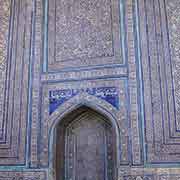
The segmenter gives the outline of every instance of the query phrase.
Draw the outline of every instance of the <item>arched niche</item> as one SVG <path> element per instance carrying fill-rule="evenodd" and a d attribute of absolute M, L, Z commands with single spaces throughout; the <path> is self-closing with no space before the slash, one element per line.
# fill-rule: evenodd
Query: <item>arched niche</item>
<path fill-rule="evenodd" d="M 117 128 L 111 119 L 91 108 L 83 105 L 74 110 L 70 112 L 60 120 L 56 125 L 53 132 L 53 139 L 52 148 L 53 158 L 52 158 L 53 179 L 58 180 L 71 180 L 75 179 L 82 180 L 113 180 L 117 178 L 118 157 L 118 153 L 119 149 L 117 148 L 118 140 Z"/>

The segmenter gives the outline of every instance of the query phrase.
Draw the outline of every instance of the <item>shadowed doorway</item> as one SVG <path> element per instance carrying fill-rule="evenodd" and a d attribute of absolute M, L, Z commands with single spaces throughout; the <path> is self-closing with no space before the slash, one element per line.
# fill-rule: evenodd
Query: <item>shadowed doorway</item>
<path fill-rule="evenodd" d="M 55 171 L 56 180 L 115 180 L 116 172 L 115 173 L 116 161 L 116 140 L 115 131 L 111 123 L 107 118 L 95 111 L 87 107 L 84 106 L 77 109 L 69 114 L 61 121 L 56 128 L 55 133 L 54 149 L 56 156 L 54 160 Z"/>

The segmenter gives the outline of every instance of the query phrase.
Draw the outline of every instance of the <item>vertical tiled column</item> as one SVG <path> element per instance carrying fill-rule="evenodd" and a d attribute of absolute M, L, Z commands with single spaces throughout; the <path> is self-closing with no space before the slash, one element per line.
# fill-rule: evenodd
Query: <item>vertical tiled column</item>
<path fill-rule="evenodd" d="M 134 25 L 133 9 L 134 3 L 134 1 L 132 0 L 128 0 L 125 2 L 126 8 L 126 25 L 127 33 L 128 55 L 127 53 L 128 59 L 129 78 L 128 82 L 129 88 L 130 108 L 129 107 L 130 118 L 131 130 L 130 128 L 131 133 L 132 153 L 132 163 L 133 165 L 137 165 L 141 164 L 141 150 L 139 126 L 138 112 L 137 95 L 137 85 L 136 68 L 135 49 L 134 29 L 133 25 Z"/>
<path fill-rule="evenodd" d="M 40 66 L 42 55 L 42 33 L 43 35 L 42 28 L 42 18 L 43 8 L 42 7 L 43 5 L 41 0 L 34 0 L 33 22 L 32 31 L 32 38 L 33 36 L 32 43 L 31 61 L 31 65 L 32 75 L 31 73 L 32 83 L 32 108 L 31 113 L 32 111 L 31 122 L 31 147 L 30 151 L 31 165 L 33 167 L 37 167 L 38 165 L 38 154 L 39 156 L 38 147 L 38 137 L 40 129 L 40 106 L 39 108 L 40 100 L 39 96 L 40 94 L 40 80 L 41 66 Z"/>

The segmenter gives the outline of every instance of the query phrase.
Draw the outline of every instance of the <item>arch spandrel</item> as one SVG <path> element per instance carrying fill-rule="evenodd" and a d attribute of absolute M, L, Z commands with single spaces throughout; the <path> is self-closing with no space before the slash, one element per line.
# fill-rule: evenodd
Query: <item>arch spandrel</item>
<path fill-rule="evenodd" d="M 58 123 L 59 119 L 61 119 L 69 113 L 75 109 L 84 105 L 108 117 L 109 118 L 118 119 L 118 111 L 115 107 L 108 103 L 104 100 L 98 98 L 94 96 L 90 95 L 86 93 L 82 93 L 78 95 L 77 95 L 66 102 L 60 106 L 59 107 L 52 115 L 48 117 L 48 124 L 51 129 Z"/>

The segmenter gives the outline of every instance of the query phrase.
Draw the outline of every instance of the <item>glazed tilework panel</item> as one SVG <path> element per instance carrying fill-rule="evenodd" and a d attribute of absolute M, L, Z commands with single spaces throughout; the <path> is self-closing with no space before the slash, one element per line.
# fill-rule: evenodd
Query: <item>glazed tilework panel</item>
<path fill-rule="evenodd" d="M 96 97 L 106 101 L 112 105 L 116 108 L 119 109 L 119 101 L 118 92 L 116 88 L 117 87 L 98 87 L 100 88 L 96 88 L 74 89 L 69 89 L 53 90 L 49 92 L 49 114 L 51 114 L 62 104 L 73 97 L 79 94 L 80 93 L 85 92 L 90 95 L 92 95 Z"/>
<path fill-rule="evenodd" d="M 43 5 L 41 1 L 34 1 L 33 6 L 31 1 L 17 1 L 13 0 L 11 6 L 9 13 L 11 12 L 11 17 L 9 18 L 10 26 L 8 46 L 10 54 L 9 59 L 7 59 L 7 77 L 12 81 L 7 81 L 7 86 L 6 95 L 2 98 L 7 98 L 7 102 L 2 100 L 8 105 L 2 107 L 8 107 L 9 113 L 11 117 L 1 119 L 3 123 L 1 123 L 6 125 L 7 129 L 3 128 L 3 134 L 6 139 L 5 145 L 2 142 L 1 146 L 6 147 L 12 147 L 11 151 L 17 155 L 16 153 L 21 153 L 21 157 L 15 161 L 8 157 L 3 163 L 11 163 L 18 164 L 20 160 L 24 165 L 25 155 L 25 147 L 21 146 L 25 144 L 26 122 L 28 122 L 27 127 L 31 126 L 31 130 L 27 137 L 26 159 L 28 163 L 30 155 L 32 165 L 33 164 L 37 164 L 40 149 L 38 149 L 39 143 L 38 145 L 39 140 L 37 137 L 39 133 L 39 121 L 42 121 L 39 106 L 42 99 L 39 97 L 42 97 L 40 86 L 41 86 L 40 77 L 41 77 L 44 83 L 48 80 L 57 80 L 57 83 L 63 79 L 74 78 L 79 79 L 83 78 L 88 79 L 96 79 L 109 76 L 127 77 L 127 68 L 117 68 L 111 69 L 105 68 L 101 70 L 95 69 L 91 71 L 71 72 L 53 74 L 48 74 L 40 76 L 40 71 L 42 50 L 42 33 Z M 127 150 L 127 143 L 129 139 L 128 135 L 125 135 L 123 141 L 125 145 L 123 150 L 121 164 L 128 164 L 130 160 L 130 156 Z M 118 110 L 118 103 L 111 102 L 110 97 L 105 97 L 104 101 L 115 106 Z M 26 109 L 21 107 L 26 107 L 27 99 L 29 112 L 28 117 L 27 115 Z M 113 51 L 119 53 L 122 51 L 117 49 Z M 108 88 L 110 84 L 106 84 L 103 88 Z M 126 86 L 124 93 L 128 94 Z M 3 152 L 9 153 L 6 148 Z M 43 160 L 47 163 L 48 157 Z M 120 3 L 116 7 L 120 8 Z M 21 97 L 28 97 L 23 99 L 23 102 Z M 123 114 L 122 118 L 126 119 Z M 120 20 L 118 15 L 116 18 Z M 120 26 L 116 29 L 120 30 Z M 29 90 L 27 87 L 29 82 Z M 27 88 L 29 93 L 27 96 Z M 113 39 L 113 42 L 118 42 Z M 127 96 L 126 98 L 123 103 L 127 100 Z M 99 100 L 95 98 L 94 101 Z M 13 62 L 11 65 L 11 59 Z M 30 76 L 28 78 L 28 72 Z M 101 89 L 101 86 L 97 87 Z M 47 131 L 46 127 L 44 130 Z M 103 99 L 102 97 L 98 99 Z"/>
<path fill-rule="evenodd" d="M 6 171 L 1 171 L 0 174 L 0 179 L 3 180 L 44 180 L 48 179 L 46 177 L 46 172 L 40 171 L 31 172 L 25 171 L 26 172 L 16 171 L 17 172 L 9 171 L 10 172 Z"/>
<path fill-rule="evenodd" d="M 2 16 L 0 23 L 1 23 L 0 34 L 1 45 L 0 46 L 0 68 L 1 72 L 5 69 L 6 57 L 7 52 L 7 48 L 8 44 L 7 46 L 8 29 L 9 25 L 10 11 L 10 1 L 3 1 L 2 0 L 0 1 L 1 5 L 0 3 L 1 12 L 0 10 L 1 14 L 1 18 Z"/>
<path fill-rule="evenodd" d="M 5 85 L 6 67 L 6 61 L 8 45 L 8 34 L 10 14 L 10 1 L 5 1 L 1 0 L 0 3 L 0 25 L 1 23 L 0 30 L 0 43 L 1 41 L 0 48 L 0 126 L 1 128 L 0 133 L 2 137 L 2 132 L 3 120 L 2 122 L 3 116 L 3 100 L 4 96 L 3 96 L 5 89 Z"/>
<path fill-rule="evenodd" d="M 58 0 L 47 1 L 37 0 L 0 0 L 0 111 L 0 164 L 2 169 L 6 165 L 18 165 L 17 170 L 21 164 L 22 171 L 32 168 L 42 168 L 48 171 L 51 167 L 53 152 L 51 148 L 51 130 L 60 114 L 70 111 L 72 107 L 78 104 L 88 103 L 95 108 L 102 107 L 116 118 L 120 129 L 120 155 L 119 172 L 125 166 L 125 171 L 118 177 L 123 180 L 176 180 L 180 179 L 179 169 L 175 170 L 146 168 L 135 170 L 131 167 L 138 166 L 145 167 L 146 163 L 150 166 L 154 164 L 158 166 L 165 164 L 169 166 L 173 163 L 180 163 L 180 132 L 179 77 L 180 41 L 179 30 L 180 4 L 178 0 L 128 0 L 124 1 L 112 0 L 87 1 L 83 0 L 72 1 Z M 34 173 L 30 172 L 4 172 L 0 171 L 0 180 L 44 180 L 49 178 L 34 169 Z M 47 62 L 49 73 L 42 73 L 41 69 Z M 51 97 L 52 92 L 58 95 L 57 99 Z M 127 47 L 123 44 L 127 40 Z M 111 88 L 115 90 L 109 92 Z M 84 69 L 85 65 L 89 68 Z M 63 94 L 64 90 L 68 93 Z M 49 71 L 58 71 L 57 73 Z M 13 168 L 9 166 L 5 168 Z"/>
<path fill-rule="evenodd" d="M 155 168 L 149 169 L 135 168 L 123 170 L 125 169 L 123 168 L 122 167 L 118 180 L 179 180 L 180 176 L 178 173 L 179 169 L 178 168 L 174 169 L 172 168 L 171 170 L 167 168 Z M 36 170 L 26 171 L 0 171 L 0 179 L 3 180 L 51 180 L 49 179 L 47 174 L 46 171 L 42 171 L 35 169 Z"/>
<path fill-rule="evenodd" d="M 177 0 L 173 0 L 171 1 L 166 1 L 166 6 L 168 22 L 169 35 L 170 51 L 172 67 L 172 72 L 174 88 L 175 103 L 176 113 L 176 125 L 178 130 L 180 130 L 180 33 L 179 29 L 180 25 L 180 2 Z"/>
<path fill-rule="evenodd" d="M 180 5 L 179 1 L 174 0 L 168 1 L 160 0 L 150 1 L 143 0 L 139 2 L 140 16 L 140 24 L 141 32 L 140 36 L 141 40 L 142 58 L 141 62 L 143 74 L 145 111 L 145 138 L 147 145 L 146 150 L 147 161 L 151 163 L 161 163 L 172 162 L 176 163 L 180 161 L 180 147 L 179 118 L 179 68 L 179 61 L 180 57 L 179 54 L 180 50 L 179 45 L 179 36 L 180 34 L 178 29 L 179 25 L 179 13 Z"/>
<path fill-rule="evenodd" d="M 120 173 L 119 179 L 122 180 L 178 180 L 180 177 L 179 172 L 179 168 L 146 168 L 128 168 L 130 169 L 125 168 L 121 168 Z"/>
<path fill-rule="evenodd" d="M 65 1 L 61 0 L 55 2 L 55 6 L 56 10 L 53 12 L 56 13 L 55 19 L 56 33 L 55 37 L 56 41 L 56 45 L 55 50 L 56 54 L 55 59 L 60 62 L 67 61 L 72 61 L 75 59 L 81 59 L 94 58 L 106 56 L 113 56 L 113 43 L 112 28 L 113 30 L 112 23 L 112 11 L 111 7 L 112 5 L 110 0 L 88 1 L 84 1 L 80 0 L 76 1 Z"/>
<path fill-rule="evenodd" d="M 121 54 L 121 37 L 120 33 L 121 29 L 120 16 L 120 4 L 119 0 L 82 0 L 74 1 L 54 0 L 49 1 L 48 16 L 49 20 L 48 23 L 48 66 L 49 70 L 58 70 L 69 67 L 77 67 L 97 65 L 116 64 L 122 64 L 123 60 Z"/>
<path fill-rule="evenodd" d="M 44 84 L 49 84 L 53 83 L 54 85 L 50 91 L 68 89 L 77 89 L 81 85 L 86 85 L 90 81 L 97 80 L 97 86 L 93 85 L 92 88 L 103 87 L 110 87 L 111 83 L 104 86 L 103 83 L 104 81 L 112 78 L 123 79 L 127 81 L 125 89 L 124 95 L 128 99 L 121 101 L 126 103 L 127 107 L 131 105 L 131 112 L 128 108 L 124 109 L 127 111 L 127 117 L 122 114 L 122 121 L 126 123 L 127 131 L 123 131 L 124 137 L 121 142 L 123 151 L 121 155 L 121 165 L 136 164 L 142 164 L 142 156 L 140 135 L 139 130 L 137 94 L 136 75 L 134 42 L 133 31 L 133 4 L 131 0 L 126 1 L 126 4 L 119 0 L 119 5 L 115 8 L 121 8 L 121 13 L 126 16 L 126 23 L 125 25 L 128 29 L 128 40 L 131 45 L 128 56 L 131 71 L 129 74 L 129 80 L 127 82 L 128 74 L 128 69 L 126 65 L 114 67 L 106 66 L 107 67 L 95 66 L 85 69 L 81 68 L 81 64 L 77 62 L 78 68 L 65 70 L 67 71 L 57 72 L 41 73 L 42 63 L 46 58 L 42 59 L 42 53 L 44 58 L 47 55 L 42 49 L 43 40 L 47 38 L 43 39 L 44 31 L 42 24 L 43 14 L 43 7 L 48 6 L 39 0 L 36 1 L 35 28 L 35 41 L 34 56 L 35 62 L 32 71 L 32 99 L 30 107 L 32 107 L 30 114 L 31 116 L 31 120 L 30 149 L 30 154 L 29 158 L 31 167 L 47 167 L 49 159 L 51 163 L 51 158 L 48 153 L 49 149 L 47 141 L 50 137 L 49 130 L 48 120 L 44 117 L 52 118 L 62 111 L 67 109 L 71 103 L 75 105 L 75 101 L 80 104 L 79 95 L 71 99 L 59 106 L 57 110 L 49 117 L 49 92 L 45 95 L 43 94 L 44 88 Z M 131 123 L 133 128 L 131 133 L 132 144 L 126 145 L 130 137 L 126 134 L 130 132 L 128 129 Z M 102 102 L 101 99 L 94 96 L 91 96 L 94 105 L 99 102 Z M 53 22 L 51 17 L 49 15 L 48 24 L 52 23 L 48 28 L 53 28 Z M 105 101 L 103 101 L 102 105 L 108 105 L 106 108 L 112 105 Z M 48 100 L 45 107 L 40 105 Z M 52 5 L 54 1 L 49 4 L 49 10 Z M 118 112 L 121 114 L 122 107 Z M 111 85 L 116 88 L 116 84 Z M 46 43 L 43 44 L 46 48 Z M 60 67 L 58 64 L 56 68 Z M 128 86 L 130 89 L 130 94 L 128 88 Z M 38 133 L 42 130 L 41 134 Z M 55 35 L 52 32 L 51 35 Z M 122 33 L 124 37 L 126 35 Z M 66 84 L 69 84 L 67 88 Z M 128 94 L 131 96 L 128 98 Z M 101 60 L 97 62 L 102 62 Z M 90 97 L 88 96 L 83 98 Z M 53 45 L 49 47 L 53 47 Z"/>
<path fill-rule="evenodd" d="M 41 122 L 41 132 L 39 138 L 38 136 L 39 141 L 39 145 L 38 149 L 41 149 L 41 153 L 39 154 L 39 158 L 41 166 L 47 166 L 49 153 L 51 152 L 51 148 L 49 145 L 47 137 L 52 137 L 52 127 L 56 120 L 58 120 L 57 116 L 60 112 L 60 115 L 67 111 L 71 112 L 71 109 L 73 106 L 82 104 L 91 106 L 92 102 L 94 102 L 94 107 L 102 106 L 104 110 L 105 109 L 109 109 L 109 112 L 112 112 L 113 116 L 116 116 L 118 124 L 121 129 L 121 152 L 120 163 L 125 165 L 129 163 L 129 159 L 130 157 L 127 150 L 129 143 L 128 122 L 126 121 L 128 114 L 127 105 L 128 95 L 126 87 L 126 80 L 122 80 L 118 79 L 114 80 L 109 80 L 103 79 L 105 80 L 84 80 L 86 81 L 59 83 L 47 82 L 43 83 L 41 89 L 42 95 L 41 100 L 42 98 L 41 105 L 41 114 L 42 118 L 40 124 Z M 64 89 L 74 89 L 74 91 L 80 89 L 78 93 L 73 96 L 69 97 L 69 94 L 63 94 L 69 99 L 60 102 L 62 103 L 51 113 L 49 112 L 51 111 L 50 106 L 51 102 L 49 98 L 49 94 L 54 91 L 55 92 L 61 92 L 61 96 Z M 105 99 L 98 97 L 93 93 L 88 93 L 92 89 L 102 89 L 104 86 L 104 89 L 109 89 L 106 87 L 113 87 L 113 93 L 115 90 L 116 97 L 116 101 L 120 103 L 118 103 L 118 109 Z M 87 92 L 87 88 L 89 91 Z M 107 93 L 110 91 L 106 91 Z"/>
<path fill-rule="evenodd" d="M 28 77 L 28 67 L 30 36 L 30 29 L 26 28 L 30 26 L 30 19 L 31 15 L 30 10 L 31 3 L 27 1 L 15 0 L 9 1 L 5 1 L 1 0 L 0 3 L 0 20 L 1 24 L 0 29 L 0 39 L 1 43 L 0 50 L 0 111 L 0 164 L 3 165 L 25 164 L 25 141 L 26 127 L 27 105 L 27 98 L 22 99 L 23 97 L 27 97 Z"/>

